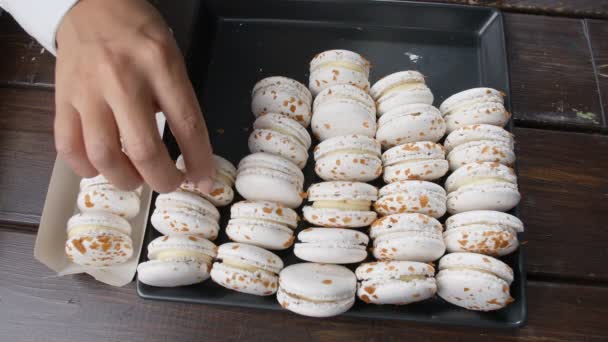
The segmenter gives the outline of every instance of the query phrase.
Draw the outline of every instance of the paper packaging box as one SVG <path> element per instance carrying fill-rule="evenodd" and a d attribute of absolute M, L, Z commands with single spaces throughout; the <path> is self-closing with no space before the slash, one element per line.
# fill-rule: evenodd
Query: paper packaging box
<path fill-rule="evenodd" d="M 94 268 L 81 266 L 70 262 L 64 252 L 65 242 L 67 238 L 66 228 L 68 219 L 78 212 L 76 202 L 79 191 L 79 185 L 81 178 L 75 174 L 63 160 L 57 158 L 55 162 L 44 206 L 36 240 L 34 251 L 35 258 L 56 272 L 58 276 L 83 273 L 88 273 L 97 280 L 113 286 L 123 286 L 131 282 L 135 274 L 142 248 L 151 200 L 152 191 L 146 184 L 142 188 L 140 213 L 130 221 L 133 229 L 131 235 L 134 247 L 133 256 L 125 264 L 103 268 Z M 166 117 L 161 113 L 156 114 L 157 126 L 162 137 Z"/>

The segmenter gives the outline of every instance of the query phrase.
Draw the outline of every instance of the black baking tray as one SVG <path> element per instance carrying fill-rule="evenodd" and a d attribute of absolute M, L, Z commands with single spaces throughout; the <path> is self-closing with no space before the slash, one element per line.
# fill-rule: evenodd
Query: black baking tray
<path fill-rule="evenodd" d="M 413 69 L 422 72 L 434 94 L 436 107 L 451 94 L 472 87 L 487 86 L 502 90 L 507 94 L 507 107 L 509 107 L 509 79 L 501 12 L 493 9 L 443 4 L 427 4 L 402 1 L 276 0 L 209 0 L 197 2 L 187 58 L 190 75 L 202 105 L 215 152 L 235 163 L 248 154 L 247 141 L 254 118 L 250 110 L 250 91 L 257 81 L 267 76 L 283 75 L 307 84 L 309 62 L 315 54 L 324 50 L 342 48 L 359 52 L 372 62 L 371 83 L 395 71 Z M 524 247 L 503 259 L 514 269 L 515 277 L 511 289 L 515 302 L 501 310 L 485 313 L 464 310 L 437 298 L 405 306 L 380 306 L 364 304 L 358 300 L 354 307 L 344 315 L 372 319 L 393 319 L 439 324 L 505 328 L 521 327 L 526 323 L 527 307 Z M 156 288 L 138 282 L 137 291 L 142 298 L 282 310 L 274 296 L 258 297 L 225 290 L 210 280 L 201 284 L 178 288 Z M 312 156 L 305 171 L 307 185 L 319 180 L 314 173 Z M 298 262 L 291 249 L 278 253 L 287 265 Z M 165 140 L 173 157 L 177 156 L 178 148 L 171 134 L 167 132 Z M 221 208 L 221 228 L 225 227 L 229 216 L 229 208 Z M 145 245 L 159 234 L 148 224 Z M 228 241 L 222 229 L 217 244 Z M 144 248 L 142 255 L 143 261 L 147 252 Z"/>

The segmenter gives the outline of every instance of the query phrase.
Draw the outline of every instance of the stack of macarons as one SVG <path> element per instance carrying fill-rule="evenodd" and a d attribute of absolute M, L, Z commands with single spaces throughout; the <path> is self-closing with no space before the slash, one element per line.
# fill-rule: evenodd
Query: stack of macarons
<path fill-rule="evenodd" d="M 470 310 L 488 311 L 501 309 L 513 301 L 509 293 L 509 288 L 513 278 L 513 271 L 507 264 L 495 258 L 509 254 L 519 248 L 518 233 L 523 232 L 523 223 L 517 218 L 505 212 L 515 207 L 520 199 L 515 172 L 512 168 L 515 160 L 513 135 L 503 128 L 511 118 L 504 106 L 503 93 L 490 88 L 475 88 L 460 92 L 449 97 L 439 106 L 445 120 L 448 135 L 444 141 L 449 167 L 452 172 L 445 181 L 447 212 L 453 215 L 446 219 L 443 237 L 446 249 L 449 253 L 440 259 L 437 277 L 438 295 L 446 301 Z"/>
<path fill-rule="evenodd" d="M 220 230 L 219 222 L 220 214 L 216 207 L 226 206 L 232 202 L 234 197 L 233 187 L 236 175 L 236 168 L 227 160 L 214 154 L 215 174 L 213 187 L 209 193 L 201 192 L 195 184 L 187 180 L 183 182 L 178 190 L 168 193 L 160 194 L 156 197 L 154 210 L 150 219 L 152 226 L 162 235 L 148 244 L 148 261 L 141 263 L 138 267 L 138 280 L 145 284 L 160 287 L 173 287 L 190 285 L 199 283 L 209 278 L 209 273 L 213 259 L 216 255 L 216 246 L 212 241 L 216 239 Z M 186 166 L 183 158 L 180 154 L 175 164 L 182 172 L 186 172 Z"/>
<path fill-rule="evenodd" d="M 263 79 L 256 83 L 253 89 L 251 109 L 256 119 L 247 143 L 251 154 L 241 160 L 237 168 L 235 185 L 238 192 L 245 200 L 235 203 L 231 208 L 226 233 L 231 242 L 222 244 L 218 249 L 217 258 L 211 269 L 210 276 L 214 282 L 228 289 L 253 295 L 266 296 L 276 293 L 278 286 L 278 274 L 284 266 L 281 258 L 268 250 L 283 250 L 292 246 L 299 217 L 294 208 L 299 207 L 303 199 L 304 176 L 301 170 L 306 166 L 311 140 L 307 128 L 311 120 L 312 95 L 305 85 L 287 77 L 275 76 Z"/>
<path fill-rule="evenodd" d="M 77 200 L 77 206 L 80 212 L 69 219 L 67 223 L 67 237 L 65 245 L 65 253 L 69 260 L 80 265 L 90 267 L 108 267 L 124 263 L 133 256 L 133 242 L 131 238 L 132 227 L 128 220 L 134 218 L 140 212 L 140 189 L 133 191 L 123 191 L 116 188 L 104 176 L 100 175 L 95 177 L 82 179 L 80 183 L 80 190 Z"/>

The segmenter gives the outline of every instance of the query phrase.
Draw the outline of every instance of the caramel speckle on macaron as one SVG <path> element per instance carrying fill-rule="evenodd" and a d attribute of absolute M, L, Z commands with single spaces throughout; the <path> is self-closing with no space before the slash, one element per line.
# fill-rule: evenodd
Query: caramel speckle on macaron
<path fill-rule="evenodd" d="M 322 281 L 323 284 L 328 285 L 329 285 L 333 283 L 333 281 L 329 279 L 326 279 Z"/>
<path fill-rule="evenodd" d="M 370 300 L 368 296 L 364 294 L 360 296 L 360 299 L 366 303 L 370 303 Z"/>

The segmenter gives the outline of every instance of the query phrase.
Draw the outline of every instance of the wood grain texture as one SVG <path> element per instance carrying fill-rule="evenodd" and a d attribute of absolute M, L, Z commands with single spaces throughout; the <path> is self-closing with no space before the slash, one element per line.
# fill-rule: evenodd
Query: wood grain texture
<path fill-rule="evenodd" d="M 13 19 L 8 13 L 2 13 L 0 17 L 0 54 L 0 85 L 20 85 L 40 87 L 52 87 L 54 82 L 54 70 L 55 58 L 24 31 Z"/>
<path fill-rule="evenodd" d="M 511 100 L 516 124 L 520 125 L 542 127 L 559 127 L 580 128 L 599 131 L 602 126 L 603 118 L 590 51 L 583 20 L 575 19 L 517 14 L 505 14 L 506 37 L 511 79 Z"/>
<path fill-rule="evenodd" d="M 586 25 L 588 32 L 588 36 L 592 50 L 593 61 L 595 68 L 595 73 L 598 84 L 598 91 L 599 91 L 605 118 L 605 124 L 604 128 L 608 128 L 608 20 L 586 20 Z"/>
<path fill-rule="evenodd" d="M 605 1 L 591 0 L 561 1 L 563 0 L 429 0 L 435 2 L 462 4 L 480 6 L 485 6 L 499 8 L 506 11 L 512 11 L 526 13 L 555 15 L 560 16 L 592 17 L 603 18 L 608 18 L 608 5 Z"/>
<path fill-rule="evenodd" d="M 183 341 L 231 341 L 235 340 L 294 341 L 422 341 L 446 339 L 468 341 L 487 341 L 489 335 L 496 341 L 547 339 L 553 341 L 599 340 L 608 338 L 608 327 L 604 322 L 608 309 L 608 288 L 536 282 L 529 282 L 529 323 L 527 327 L 516 331 L 490 330 L 467 328 L 432 327 L 395 321 L 362 320 L 351 318 L 313 319 L 297 316 L 291 313 L 143 300 L 137 297 L 133 284 L 119 289 L 99 283 L 84 275 L 57 278 L 43 265 L 32 258 L 34 235 L 0 230 L 0 299 L 0 330 L 5 341 L 65 341 L 68 336 L 72 340 L 95 341 L 143 341 L 147 342 L 172 340 Z"/>
<path fill-rule="evenodd" d="M 608 137 L 603 135 L 584 134 L 520 128 L 515 130 L 519 172 L 519 183 L 522 194 L 521 216 L 526 228 L 528 257 L 527 262 L 528 272 L 532 275 L 543 275 L 552 277 L 577 278 L 599 281 L 608 281 L 608 269 L 605 265 L 605 261 L 608 257 L 606 221 L 608 223 L 608 181 L 605 174 L 608 169 Z"/>
<path fill-rule="evenodd" d="M 55 156 L 52 128 L 53 116 L 53 92 L 35 89 L 0 88 L 0 221 L 6 221 L 35 224 L 39 222 L 42 208 L 44 201 Z"/>

